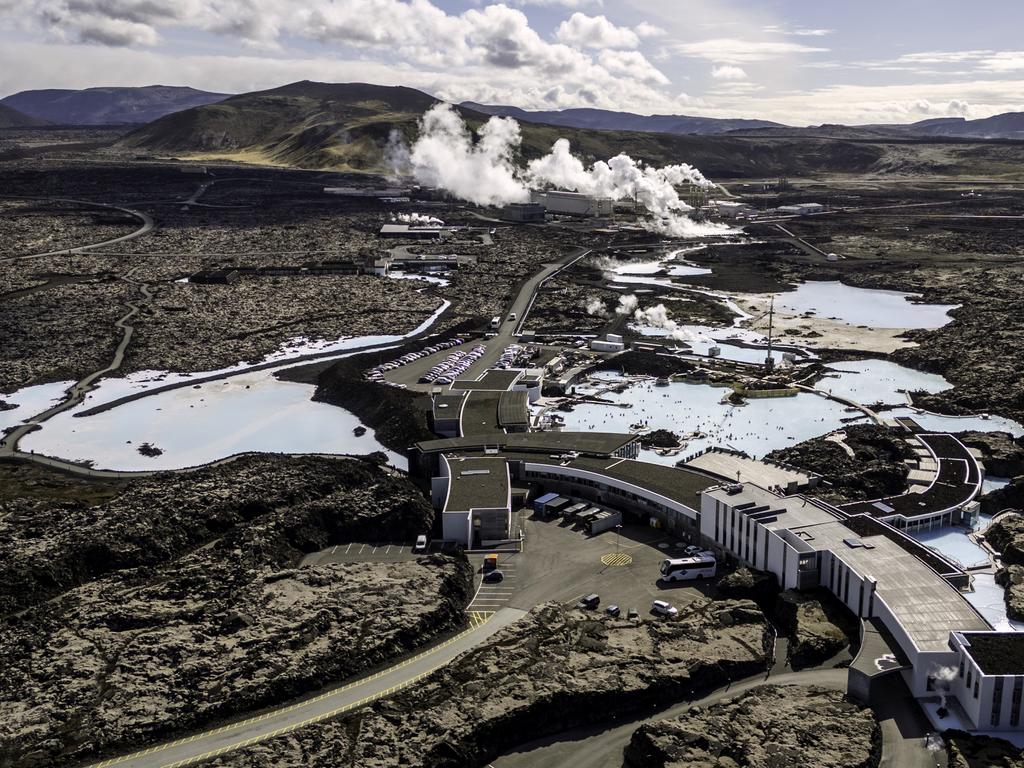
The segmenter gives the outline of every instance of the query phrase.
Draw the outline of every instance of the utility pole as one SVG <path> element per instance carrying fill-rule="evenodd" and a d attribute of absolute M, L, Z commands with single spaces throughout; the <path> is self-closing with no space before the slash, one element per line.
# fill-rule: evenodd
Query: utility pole
<path fill-rule="evenodd" d="M 767 373 L 771 373 L 774 368 L 774 361 L 772 355 L 773 329 L 773 316 L 774 296 L 772 295 L 770 299 L 769 315 L 768 340 L 767 355 L 765 363 L 765 368 Z"/>

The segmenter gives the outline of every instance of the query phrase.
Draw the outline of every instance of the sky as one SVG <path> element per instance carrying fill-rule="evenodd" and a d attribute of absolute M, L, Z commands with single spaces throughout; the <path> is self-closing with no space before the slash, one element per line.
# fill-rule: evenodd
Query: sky
<path fill-rule="evenodd" d="M 535 109 L 593 107 L 650 114 L 682 114 L 769 119 L 789 124 L 908 122 L 946 116 L 977 118 L 1024 109 L 1024 2 L 1020 0 L 859 0 L 508 0 L 501 4 L 475 0 L 0 0 L 0 96 L 27 89 L 164 84 L 237 94 L 303 80 L 413 86 L 453 103 L 465 100 Z"/>

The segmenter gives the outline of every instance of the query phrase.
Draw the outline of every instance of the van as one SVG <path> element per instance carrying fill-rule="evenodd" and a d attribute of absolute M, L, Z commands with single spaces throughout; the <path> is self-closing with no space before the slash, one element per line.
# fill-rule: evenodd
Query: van
<path fill-rule="evenodd" d="M 600 602 L 599 594 L 593 593 L 588 595 L 581 597 L 577 603 L 577 608 L 590 609 L 592 610 L 597 608 Z"/>
<path fill-rule="evenodd" d="M 484 557 L 483 568 L 484 571 L 490 571 L 498 568 L 499 557 L 497 554 L 489 554 Z"/>
<path fill-rule="evenodd" d="M 494 316 L 491 321 L 491 329 L 498 329 L 501 324 L 501 320 L 499 316 Z"/>

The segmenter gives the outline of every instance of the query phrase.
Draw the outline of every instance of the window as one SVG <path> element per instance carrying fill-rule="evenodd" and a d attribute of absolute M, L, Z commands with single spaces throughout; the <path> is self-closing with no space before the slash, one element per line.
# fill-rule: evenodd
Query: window
<path fill-rule="evenodd" d="M 976 678 L 974 682 L 973 693 L 974 698 L 979 698 L 979 685 L 980 679 Z"/>
<path fill-rule="evenodd" d="M 965 663 L 963 657 L 961 657 L 959 665 L 959 677 L 962 678 L 964 677 L 965 669 Z"/>
<path fill-rule="evenodd" d="M 990 722 L 993 727 L 997 727 L 1001 719 L 1001 712 L 1003 693 L 1004 681 L 1004 677 L 998 677 L 995 681 L 993 688 L 992 709 Z"/>
<path fill-rule="evenodd" d="M 972 683 L 972 674 L 973 670 L 969 667 L 967 671 L 966 685 L 969 690 Z"/>
<path fill-rule="evenodd" d="M 1018 676 L 1014 678 L 1011 706 L 1010 726 L 1017 727 L 1020 722 L 1021 700 L 1021 695 L 1024 690 L 1024 677 Z"/>

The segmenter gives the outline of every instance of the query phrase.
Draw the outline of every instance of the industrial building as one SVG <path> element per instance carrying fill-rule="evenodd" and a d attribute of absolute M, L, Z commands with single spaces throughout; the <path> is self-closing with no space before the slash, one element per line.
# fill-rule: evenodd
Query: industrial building
<path fill-rule="evenodd" d="M 949 685 L 950 692 L 963 712 L 956 712 L 967 720 L 962 726 L 968 730 L 1019 731 L 1021 727 L 1021 710 L 1024 697 L 1024 633 L 982 631 L 978 632 L 951 632 L 949 645 L 956 657 L 952 665 L 955 675 Z"/>
<path fill-rule="evenodd" d="M 586 217 L 611 216 L 614 212 L 614 201 L 609 198 L 602 198 L 577 192 L 549 190 L 551 191 L 533 193 L 533 202 L 542 205 L 548 213 L 555 214 Z"/>
<path fill-rule="evenodd" d="M 546 209 L 544 205 L 534 202 L 529 203 L 512 203 L 505 206 L 501 212 L 501 218 L 506 221 L 521 223 L 544 223 L 545 219 Z"/>
<path fill-rule="evenodd" d="M 379 236 L 385 238 L 431 239 L 439 239 L 447 230 L 442 227 L 432 227 L 395 223 L 389 223 L 383 225 L 379 231 Z"/>
<path fill-rule="evenodd" d="M 754 207 L 746 203 L 737 201 L 713 201 L 712 203 L 718 215 L 725 219 L 732 220 L 748 216 L 755 211 Z"/>
<path fill-rule="evenodd" d="M 777 213 L 783 215 L 797 215 L 797 216 L 821 213 L 825 211 L 825 206 L 818 203 L 800 203 L 780 206 L 776 210 Z"/>
<path fill-rule="evenodd" d="M 608 352 L 612 353 L 621 352 L 626 348 L 621 335 L 608 333 L 604 338 L 597 338 L 590 341 L 589 345 L 592 350 L 600 352 Z"/>

